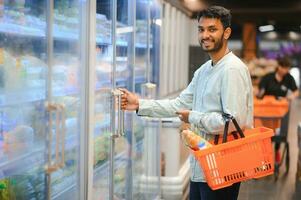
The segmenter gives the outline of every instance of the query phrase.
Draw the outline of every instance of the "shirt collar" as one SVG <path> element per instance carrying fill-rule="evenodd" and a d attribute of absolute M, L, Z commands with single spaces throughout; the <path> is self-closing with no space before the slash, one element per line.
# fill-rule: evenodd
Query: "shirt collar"
<path fill-rule="evenodd" d="M 211 59 L 210 65 L 212 68 L 219 65 L 221 62 L 229 56 L 230 56 L 230 53 L 232 56 L 232 51 L 230 51 L 222 57 L 215 65 L 213 65 L 213 61 Z"/>

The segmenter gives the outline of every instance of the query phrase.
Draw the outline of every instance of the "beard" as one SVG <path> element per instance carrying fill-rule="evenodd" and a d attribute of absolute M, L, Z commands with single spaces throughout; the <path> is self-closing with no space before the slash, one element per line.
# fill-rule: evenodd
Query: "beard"
<path fill-rule="evenodd" d="M 214 52 L 218 52 L 223 46 L 224 42 L 222 38 L 223 38 L 224 34 L 222 34 L 222 36 L 216 40 L 212 39 L 206 39 L 208 40 L 212 40 L 210 41 L 214 43 L 214 44 L 212 48 L 210 48 L 204 47 L 203 42 L 203 40 L 199 40 L 199 42 L 201 46 L 204 51 L 209 53 Z"/>

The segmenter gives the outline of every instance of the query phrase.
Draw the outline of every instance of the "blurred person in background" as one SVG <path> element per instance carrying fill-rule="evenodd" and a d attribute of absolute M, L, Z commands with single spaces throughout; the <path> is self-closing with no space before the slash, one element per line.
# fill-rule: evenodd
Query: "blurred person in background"
<path fill-rule="evenodd" d="M 182 91 L 178 97 L 174 99 L 152 100 L 139 99 L 137 95 L 124 89 L 120 89 L 124 93 L 122 96 L 122 109 L 136 111 L 138 115 L 154 117 L 174 117 L 178 116 L 183 122 L 190 124 L 193 131 L 207 140 L 213 139 L 216 134 L 223 134 L 226 119 L 224 118 L 223 114 L 229 114 L 236 118 L 241 128 L 251 128 L 253 125 L 253 93 L 250 75 L 247 66 L 235 55 L 228 49 L 228 40 L 231 34 L 231 15 L 229 10 L 219 6 L 212 6 L 198 13 L 198 36 L 199 42 L 203 50 L 208 53 L 211 59 L 202 65 L 194 74 L 194 76 L 187 88 Z M 228 187 L 216 190 L 212 190 L 206 182 L 203 171 L 195 157 L 191 154 L 190 159 L 191 175 L 190 190 L 189 196 L 190 200 L 236 200 L 239 193 L 240 183 L 236 183 Z M 231 123 L 231 130 L 235 130 Z"/>
<path fill-rule="evenodd" d="M 281 98 L 287 98 L 288 100 L 292 100 L 298 97 L 299 95 L 299 91 L 294 78 L 293 77 L 289 72 L 290 68 L 291 68 L 291 64 L 290 60 L 286 57 L 282 57 L 277 59 L 278 66 L 277 67 L 275 72 L 269 73 L 262 77 L 262 78 L 259 84 L 259 91 L 257 95 L 256 96 L 261 99 L 265 96 L 267 95 L 274 96 L 278 99 Z"/>
<path fill-rule="evenodd" d="M 263 76 L 259 84 L 259 88 L 257 98 L 261 99 L 265 96 L 273 96 L 278 99 L 286 98 L 289 102 L 299 96 L 299 91 L 294 78 L 289 72 L 291 66 L 291 62 L 289 58 L 285 57 L 279 57 L 277 60 L 278 65 L 275 72 L 269 73 Z M 280 143 L 275 141 L 275 162 L 280 163 L 281 158 L 280 147 Z M 289 120 L 289 110 L 283 117 L 281 121 L 282 127 L 288 126 Z M 279 128 L 275 130 L 277 136 L 285 133 L 285 130 L 280 130 Z"/>

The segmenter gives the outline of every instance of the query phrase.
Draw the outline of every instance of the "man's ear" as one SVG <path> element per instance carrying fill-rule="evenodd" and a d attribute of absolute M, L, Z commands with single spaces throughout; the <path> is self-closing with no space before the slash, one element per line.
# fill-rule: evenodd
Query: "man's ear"
<path fill-rule="evenodd" d="M 224 39 L 227 40 L 228 40 L 230 36 L 232 31 L 230 27 L 227 27 L 224 32 Z"/>

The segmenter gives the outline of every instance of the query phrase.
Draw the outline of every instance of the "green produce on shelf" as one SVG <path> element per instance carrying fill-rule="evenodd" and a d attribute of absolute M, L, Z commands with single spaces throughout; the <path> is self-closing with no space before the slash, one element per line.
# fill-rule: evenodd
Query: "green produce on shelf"
<path fill-rule="evenodd" d="M 134 135 L 136 139 L 136 142 L 141 141 L 144 137 L 144 130 L 145 128 L 143 123 L 141 119 L 138 118 L 134 120 L 133 131 L 134 131 Z"/>
<path fill-rule="evenodd" d="M 0 199 L 3 200 L 14 200 L 15 198 L 15 197 L 11 191 L 11 187 L 10 184 L 11 184 L 8 179 L 4 179 L 0 180 Z"/>
<path fill-rule="evenodd" d="M 110 134 L 108 131 L 100 136 L 95 138 L 94 143 L 94 165 L 97 165 L 107 160 L 108 156 L 109 142 L 109 138 Z"/>
<path fill-rule="evenodd" d="M 55 10 L 56 8 L 59 12 L 60 13 L 64 13 L 67 9 L 68 11 L 69 5 L 69 0 L 57 0 L 55 3 Z"/>
<path fill-rule="evenodd" d="M 27 199 L 41 200 L 45 199 L 45 176 L 44 169 L 41 167 L 36 167 L 29 171 L 25 174 L 19 174 L 13 175 L 5 179 L 0 181 L 0 185 L 5 186 L 5 189 L 3 190 L 0 189 L 0 197 L 1 197 L 5 200 L 6 197 L 9 200 L 29 200 Z"/>
<path fill-rule="evenodd" d="M 125 180 L 125 176 L 126 172 L 124 171 L 127 171 L 123 168 L 119 168 L 121 169 L 115 170 L 114 176 L 114 180 L 115 184 L 121 183 Z"/>

